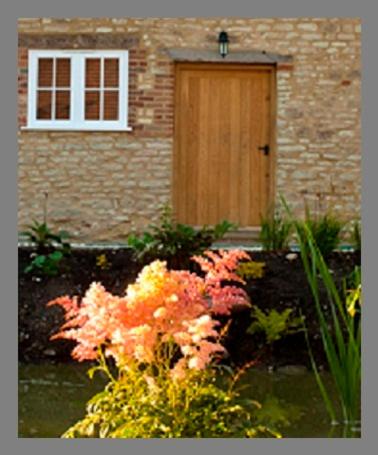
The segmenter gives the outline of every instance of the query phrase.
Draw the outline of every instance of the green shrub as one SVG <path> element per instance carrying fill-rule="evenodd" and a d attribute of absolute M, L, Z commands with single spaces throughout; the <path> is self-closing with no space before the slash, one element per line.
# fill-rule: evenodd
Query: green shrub
<path fill-rule="evenodd" d="M 25 269 L 24 272 L 29 273 L 33 272 L 33 273 L 45 275 L 50 276 L 56 276 L 59 271 L 59 265 L 63 257 L 63 253 L 57 250 L 47 255 L 40 254 L 36 256 L 31 262 Z"/>
<path fill-rule="evenodd" d="M 255 320 L 247 330 L 247 333 L 253 334 L 257 332 L 264 332 L 268 344 L 270 344 L 289 334 L 299 332 L 303 327 L 303 317 L 295 317 L 292 315 L 293 309 L 286 309 L 281 312 L 276 311 L 275 309 L 271 310 L 267 313 L 264 312 L 256 306 L 253 306 L 252 315 Z"/>
<path fill-rule="evenodd" d="M 289 243 L 290 235 L 292 231 L 292 223 L 283 217 L 278 211 L 270 211 L 266 217 L 261 217 L 261 229 L 259 238 L 262 244 L 264 250 L 282 250 L 288 248 Z"/>
<path fill-rule="evenodd" d="M 35 222 L 29 226 L 29 230 L 23 233 L 25 235 L 36 245 L 36 256 L 27 266 L 24 270 L 25 273 L 33 273 L 42 275 L 53 276 L 57 275 L 59 271 L 59 266 L 64 256 L 70 254 L 71 250 L 70 244 L 64 240 L 69 235 L 65 231 L 61 231 L 57 234 L 54 234 L 50 229 L 45 222 L 41 223 Z"/>
<path fill-rule="evenodd" d="M 28 230 L 21 233 L 24 235 L 36 246 L 36 256 L 27 266 L 24 270 L 25 273 L 33 273 L 39 275 L 54 276 L 58 274 L 60 264 L 64 256 L 70 254 L 71 250 L 70 244 L 65 239 L 70 236 L 67 232 L 61 231 L 57 233 L 53 233 L 45 221 L 41 223 L 35 220 L 28 226 Z"/>
<path fill-rule="evenodd" d="M 340 242 L 340 234 L 345 224 L 345 223 L 330 213 L 326 213 L 320 216 L 312 216 L 310 212 L 306 207 L 306 224 L 311 233 L 311 234 L 323 257 L 326 258 L 337 248 Z"/>
<path fill-rule="evenodd" d="M 35 220 L 27 226 L 27 230 L 20 233 L 36 246 L 36 255 L 32 261 L 27 266 L 24 270 L 25 273 L 33 273 L 51 276 L 57 275 L 59 271 L 59 266 L 64 255 L 68 255 L 71 251 L 71 247 L 69 243 L 66 239 L 69 238 L 69 234 L 65 231 L 60 231 L 56 233 L 51 230 L 47 223 L 47 207 L 48 193 L 44 193 L 43 222 L 39 222 Z"/>
<path fill-rule="evenodd" d="M 28 230 L 21 232 L 21 235 L 23 235 L 31 242 L 36 246 L 37 253 L 44 254 L 49 248 L 53 248 L 57 247 L 62 249 L 67 254 L 70 250 L 70 244 L 66 240 L 70 235 L 65 231 L 60 231 L 57 233 L 52 232 L 45 221 L 41 223 L 35 220 L 31 224 L 27 226 Z"/>
<path fill-rule="evenodd" d="M 191 256 L 200 254 L 217 240 L 221 239 L 228 231 L 235 228 L 236 226 L 226 220 L 216 225 L 214 228 L 204 227 L 198 231 L 191 226 L 175 222 L 173 218 L 171 207 L 166 206 L 161 210 L 160 223 L 156 225 L 151 225 L 149 230 L 139 236 L 132 234 L 128 236 L 128 245 L 134 250 L 134 254 L 137 260 L 145 263 L 157 259 L 166 260 L 170 267 L 187 267 Z"/>
<path fill-rule="evenodd" d="M 92 398 L 87 406 L 87 415 L 63 434 L 62 438 L 156 438 L 238 438 L 281 437 L 278 433 L 269 429 L 259 421 L 257 411 L 260 405 L 252 400 L 240 398 L 238 392 L 232 388 L 219 387 L 216 383 L 215 371 L 208 370 L 200 373 L 195 372 L 179 383 L 175 383 L 168 377 L 146 381 L 146 374 L 142 371 L 130 371 L 123 375 L 122 379 L 108 383 L 104 391 Z"/>

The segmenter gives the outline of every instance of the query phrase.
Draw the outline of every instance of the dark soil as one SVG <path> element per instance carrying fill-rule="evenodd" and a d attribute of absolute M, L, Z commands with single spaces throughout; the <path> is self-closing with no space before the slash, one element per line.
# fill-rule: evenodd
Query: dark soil
<path fill-rule="evenodd" d="M 70 352 L 75 344 L 66 340 L 50 340 L 51 335 L 55 333 L 63 322 L 63 311 L 55 306 L 47 308 L 46 303 L 61 295 L 77 295 L 82 296 L 93 281 L 101 282 L 109 292 L 119 295 L 123 293 L 127 285 L 134 281 L 141 267 L 133 260 L 131 251 L 127 249 L 86 250 L 78 249 L 62 261 L 61 273 L 55 277 L 37 277 L 23 272 L 29 262 L 32 249 L 19 248 L 19 360 L 27 362 L 52 361 L 70 361 Z M 320 364 L 326 366 L 321 343 L 316 312 L 309 287 L 304 273 L 301 259 L 299 255 L 290 260 L 286 257 L 289 252 L 251 252 L 252 260 L 266 262 L 265 273 L 262 278 L 248 280 L 245 287 L 253 304 L 266 311 L 273 309 L 280 311 L 291 307 L 298 316 L 301 311 L 305 318 L 311 344 L 315 357 Z M 257 358 L 262 364 L 274 366 L 293 365 L 310 365 L 307 347 L 303 333 L 289 335 L 276 342 L 269 348 L 265 345 L 263 335 L 250 335 L 245 332 L 251 323 L 250 309 L 235 311 L 225 342 L 231 363 L 240 365 Z M 329 267 L 338 283 L 360 263 L 360 254 L 351 252 L 334 252 L 328 260 Z M 105 254 L 109 264 L 109 269 L 102 269 L 96 265 L 96 258 L 101 254 Z M 328 302 L 324 292 L 324 306 Z"/>

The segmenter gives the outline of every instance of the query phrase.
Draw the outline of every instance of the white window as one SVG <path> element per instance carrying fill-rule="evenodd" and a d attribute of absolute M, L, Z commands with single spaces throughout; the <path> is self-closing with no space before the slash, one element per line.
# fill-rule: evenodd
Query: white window
<path fill-rule="evenodd" d="M 131 130 L 127 123 L 128 99 L 128 51 L 111 51 L 97 50 L 93 51 L 57 50 L 29 50 L 28 85 L 28 111 L 27 128 L 34 129 L 67 130 Z"/>

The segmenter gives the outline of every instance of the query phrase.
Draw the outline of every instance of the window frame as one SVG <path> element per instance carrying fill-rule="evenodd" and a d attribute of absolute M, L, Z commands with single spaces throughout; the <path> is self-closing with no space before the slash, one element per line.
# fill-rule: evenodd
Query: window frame
<path fill-rule="evenodd" d="M 128 50 L 122 50 L 33 50 L 28 51 L 28 95 L 27 126 L 23 129 L 53 130 L 102 131 L 132 131 L 128 124 Z M 85 120 L 85 58 L 119 58 L 119 120 Z M 71 66 L 70 105 L 70 120 L 43 120 L 37 119 L 38 66 L 38 60 L 41 58 L 71 58 Z"/>

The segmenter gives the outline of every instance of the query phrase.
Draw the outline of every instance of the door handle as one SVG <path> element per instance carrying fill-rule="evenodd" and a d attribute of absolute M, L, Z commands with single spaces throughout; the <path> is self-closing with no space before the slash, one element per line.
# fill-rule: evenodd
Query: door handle
<path fill-rule="evenodd" d="M 269 154 L 270 148 L 268 144 L 265 145 L 257 148 L 259 149 L 257 150 L 261 150 L 263 151 L 265 156 L 267 156 Z"/>

